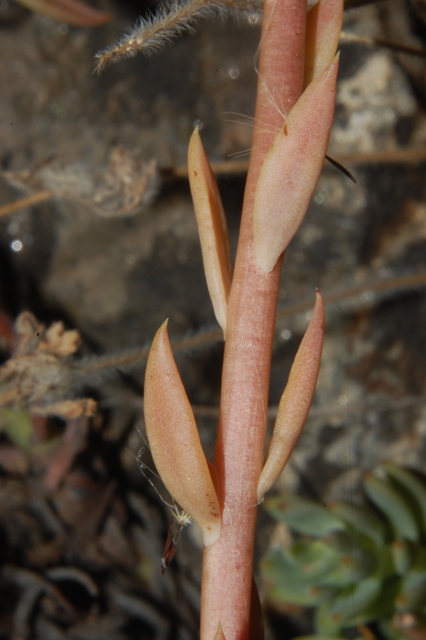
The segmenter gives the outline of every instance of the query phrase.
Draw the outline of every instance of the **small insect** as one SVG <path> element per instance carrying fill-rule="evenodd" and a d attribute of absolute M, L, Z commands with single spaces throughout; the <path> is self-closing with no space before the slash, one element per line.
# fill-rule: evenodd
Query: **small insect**
<path fill-rule="evenodd" d="M 177 518 L 174 512 L 170 522 L 166 541 L 161 562 L 161 575 L 164 575 L 165 571 L 172 561 L 176 552 L 178 538 L 183 528 L 187 525 L 192 523 L 192 518 L 186 512 L 182 510 Z"/>
<path fill-rule="evenodd" d="M 192 524 L 193 520 L 190 515 L 177 504 L 172 497 L 169 503 L 161 494 L 152 479 L 154 477 L 161 482 L 159 475 L 143 462 L 143 456 L 148 445 L 145 440 L 145 446 L 141 447 L 136 458 L 140 470 L 142 474 L 152 487 L 159 497 L 162 502 L 168 507 L 172 514 L 170 522 L 166 541 L 161 562 L 161 575 L 163 575 L 175 556 L 179 535 L 185 526 Z"/>

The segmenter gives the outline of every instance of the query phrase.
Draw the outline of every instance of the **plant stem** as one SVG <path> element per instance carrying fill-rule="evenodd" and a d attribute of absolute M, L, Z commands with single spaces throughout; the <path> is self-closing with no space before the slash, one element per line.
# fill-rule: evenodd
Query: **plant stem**
<path fill-rule="evenodd" d="M 270 273 L 264 273 L 258 266 L 254 258 L 252 227 L 252 211 L 255 188 L 264 158 L 275 136 L 276 127 L 281 127 L 286 116 L 302 92 L 304 61 L 306 0 L 266 0 L 264 8 L 256 114 L 259 125 L 255 127 L 236 262 L 228 309 L 219 427 L 214 464 L 222 513 L 222 530 L 219 541 L 204 550 L 202 588 L 201 640 L 213 640 L 220 621 L 226 640 L 244 640 L 250 637 L 250 610 L 257 485 L 262 465 L 267 411 L 271 353 L 282 258 Z"/>

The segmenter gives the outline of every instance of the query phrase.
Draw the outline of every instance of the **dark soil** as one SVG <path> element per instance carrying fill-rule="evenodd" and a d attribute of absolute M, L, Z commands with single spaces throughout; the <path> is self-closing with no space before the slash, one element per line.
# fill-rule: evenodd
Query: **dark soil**
<path fill-rule="evenodd" d="M 171 338 L 186 340 L 217 328 L 204 279 L 196 226 L 185 171 L 187 143 L 195 121 L 200 121 L 206 150 L 217 169 L 235 252 L 245 177 L 244 161 L 236 171 L 222 167 L 229 155 L 250 147 L 251 127 L 233 122 L 242 119 L 228 111 L 252 115 L 256 80 L 254 63 L 260 30 L 245 19 L 201 23 L 195 34 L 181 37 L 152 57 L 123 61 L 98 76 L 93 74 L 95 53 L 121 36 L 147 8 L 107 0 L 96 3 L 116 16 L 110 24 L 94 30 L 69 28 L 0 0 L 0 185 L 0 206 L 46 189 L 53 193 L 49 199 L 0 218 L 0 330 L 4 362 L 17 345 L 11 324 L 26 309 L 47 326 L 59 320 L 83 337 L 78 352 L 66 359 L 67 370 L 43 401 L 24 406 L 19 412 L 4 408 L 0 417 L 0 639 L 96 640 L 197 638 L 198 629 L 201 544 L 194 526 L 183 530 L 174 562 L 162 578 L 160 568 L 170 514 L 139 469 L 135 458 L 143 445 L 143 379 L 146 350 L 157 328 L 168 316 Z M 361 44 L 342 44 L 342 62 L 335 127 L 328 154 L 344 163 L 358 179 L 356 186 L 330 165 L 326 165 L 305 222 L 285 256 L 270 391 L 271 415 L 278 402 L 304 329 L 317 286 L 328 301 L 324 355 L 314 407 L 299 444 L 276 490 L 292 490 L 326 501 L 335 497 L 358 500 L 361 476 L 387 458 L 422 471 L 426 452 L 426 187 L 424 62 Z M 176 359 L 196 415 L 206 453 L 212 456 L 219 399 L 222 345 L 215 334 L 196 349 L 182 348 Z M 346 31 L 424 45 L 421 9 L 391 0 L 379 9 L 372 5 L 346 12 Z M 94 204 L 94 196 L 110 177 L 115 152 L 121 159 L 113 176 L 121 186 L 120 166 L 139 167 L 142 174 L 155 159 L 160 183 L 151 199 L 128 211 L 122 199 L 103 208 Z M 94 397 L 99 409 L 94 417 L 61 419 L 35 415 L 47 402 Z M 258 557 L 282 535 L 260 510 Z M 268 637 L 284 637 L 280 618 L 273 612 Z M 105 353 L 122 359 L 100 363 L 96 375 L 85 374 Z M 285 638 L 308 630 L 302 615 L 294 628 Z M 403 34 L 395 34 L 395 14 Z M 45 370 L 35 368 L 38 380 Z"/>

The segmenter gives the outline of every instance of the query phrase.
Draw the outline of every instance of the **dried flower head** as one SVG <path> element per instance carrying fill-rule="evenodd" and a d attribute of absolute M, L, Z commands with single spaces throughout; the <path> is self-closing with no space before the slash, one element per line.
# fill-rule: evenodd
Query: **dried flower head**
<path fill-rule="evenodd" d="M 15 327 L 18 338 L 18 343 L 14 354 L 0 369 L 0 381 L 6 384 L 0 395 L 0 406 L 30 407 L 31 411 L 45 415 L 50 414 L 66 418 L 75 418 L 83 415 L 92 416 L 96 409 L 96 402 L 90 398 L 76 399 L 64 399 L 63 395 L 70 386 L 70 369 L 67 358 L 76 352 L 80 339 L 79 333 L 75 330 L 65 330 L 62 322 L 53 323 L 47 330 L 30 312 L 23 312 L 18 316 Z"/>

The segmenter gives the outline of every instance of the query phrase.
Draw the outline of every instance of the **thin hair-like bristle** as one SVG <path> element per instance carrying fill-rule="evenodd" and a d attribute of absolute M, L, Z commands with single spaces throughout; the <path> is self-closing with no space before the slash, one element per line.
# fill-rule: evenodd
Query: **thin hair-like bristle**
<path fill-rule="evenodd" d="M 161 5 L 156 14 L 146 18 L 141 18 L 132 30 L 113 45 L 96 54 L 97 63 L 94 71 L 99 74 L 108 66 L 124 59 L 131 58 L 140 53 L 149 56 L 183 33 L 192 33 L 195 29 L 195 25 L 200 18 L 208 18 L 223 17 L 230 12 L 240 11 L 253 13 L 259 11 L 259 0 L 236 0 L 192 0 L 188 2 L 175 2 L 169 5 Z"/>
<path fill-rule="evenodd" d="M 196 21 L 203 17 L 212 18 L 223 10 L 219 2 L 207 2 L 203 0 L 192 0 L 192 2 L 184 3 L 174 3 L 169 6 L 164 5 L 160 6 L 156 14 L 146 18 L 141 18 L 132 30 L 115 44 L 96 54 L 97 64 L 95 71 L 100 74 L 106 67 L 123 59 L 134 57 L 138 52 L 149 56 L 170 42 L 170 40 L 186 32 L 193 32 Z"/>

